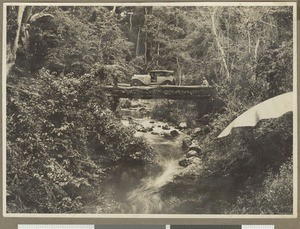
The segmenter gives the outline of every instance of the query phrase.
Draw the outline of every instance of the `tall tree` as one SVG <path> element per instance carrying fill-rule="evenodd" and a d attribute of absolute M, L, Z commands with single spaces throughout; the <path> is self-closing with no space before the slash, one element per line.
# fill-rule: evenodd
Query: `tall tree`
<path fill-rule="evenodd" d="M 228 63 L 224 49 L 222 46 L 219 35 L 218 36 L 216 17 L 217 7 L 215 7 L 212 11 L 211 15 L 212 29 L 213 33 L 218 49 L 220 53 L 223 64 L 225 71 L 227 79 L 229 79 L 231 78 L 229 70 Z"/>

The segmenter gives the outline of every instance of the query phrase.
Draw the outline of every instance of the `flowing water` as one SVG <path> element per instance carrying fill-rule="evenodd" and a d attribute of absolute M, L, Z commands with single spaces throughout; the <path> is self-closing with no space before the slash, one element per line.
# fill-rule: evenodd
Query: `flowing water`
<path fill-rule="evenodd" d="M 178 162 L 183 157 L 184 153 L 181 148 L 182 140 L 186 135 L 178 130 L 176 130 L 178 134 L 176 137 L 171 137 L 170 132 L 176 129 L 170 125 L 168 130 L 162 127 L 168 124 L 154 120 L 147 117 L 136 116 L 133 110 L 128 109 L 123 111 L 122 116 L 122 124 L 126 126 L 134 125 L 145 131 L 138 131 L 134 135 L 144 137 L 153 148 L 158 162 L 157 165 L 149 169 L 152 171 L 144 171 L 142 167 L 138 168 L 125 165 L 115 171 L 116 176 L 112 178 L 109 185 L 114 195 L 115 199 L 123 204 L 122 210 L 124 213 L 147 214 L 160 213 L 164 212 L 165 203 L 160 194 L 161 188 L 174 179 L 175 175 L 185 168 L 179 166 Z"/>
<path fill-rule="evenodd" d="M 179 134 L 176 138 L 170 139 L 166 138 L 162 133 L 168 133 L 175 129 L 171 126 L 169 130 L 163 130 L 162 127 L 165 123 L 155 121 L 155 123 L 150 123 L 154 121 L 148 118 L 144 118 L 142 119 L 134 119 L 133 121 L 145 128 L 153 127 L 153 132 L 158 133 L 154 135 L 149 132 L 144 133 L 142 132 L 137 132 L 136 135 L 145 137 L 153 148 L 156 154 L 158 162 L 158 170 L 150 175 L 143 178 L 138 186 L 134 189 L 127 193 L 127 202 L 130 206 L 130 213 L 161 213 L 164 209 L 164 202 L 160 195 L 160 191 L 163 186 L 172 181 L 175 175 L 181 171 L 184 167 L 179 166 L 178 161 L 182 158 L 184 153 L 181 149 L 181 144 L 184 134 L 177 130 Z M 129 125 L 125 120 L 124 124 Z"/>
<path fill-rule="evenodd" d="M 139 186 L 135 189 L 127 194 L 128 198 L 128 201 L 132 207 L 132 213 L 161 213 L 164 207 L 164 202 L 161 198 L 160 194 L 160 190 L 163 186 L 172 181 L 175 175 L 180 172 L 183 168 L 179 166 L 178 161 L 182 156 L 182 152 L 176 143 L 172 141 L 165 141 L 161 140 L 160 142 L 152 143 L 153 148 L 157 154 L 160 171 L 150 176 L 144 178 Z"/>
<path fill-rule="evenodd" d="M 174 175 L 178 172 L 179 168 L 177 160 L 172 160 L 162 165 L 162 172 L 156 176 L 150 177 L 144 179 L 139 187 L 128 193 L 128 201 L 132 208 L 132 213 L 159 213 L 163 212 L 164 208 L 164 203 L 160 195 L 160 188 L 162 187 L 173 179 Z"/>

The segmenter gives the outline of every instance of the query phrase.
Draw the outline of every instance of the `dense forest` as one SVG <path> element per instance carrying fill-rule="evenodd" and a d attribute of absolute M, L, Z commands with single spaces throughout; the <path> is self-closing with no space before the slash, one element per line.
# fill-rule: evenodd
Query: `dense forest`
<path fill-rule="evenodd" d="M 217 139 L 218 134 L 235 118 L 251 107 L 267 99 L 293 90 L 293 8 L 289 6 L 232 6 L 228 7 L 180 6 L 11 6 L 6 7 L 6 89 L 7 93 L 6 118 L 6 165 L 7 213 L 133 213 L 254 214 L 291 214 L 293 201 L 292 170 L 293 121 L 291 112 L 277 119 L 260 121 L 254 128 L 238 128 L 225 138 Z M 216 97 L 208 102 L 164 99 L 150 103 L 151 108 L 147 115 L 155 120 L 179 127 L 186 137 L 182 141 L 182 149 L 185 154 L 192 147 L 198 156 L 190 160 L 188 155 L 179 162 L 181 169 L 157 190 L 163 203 L 159 208 L 132 207 L 121 198 L 116 198 L 114 193 L 121 190 L 129 192 L 133 190 L 109 183 L 117 175 L 132 188 L 139 187 L 141 180 L 160 169 L 156 150 L 145 137 L 136 135 L 136 127 L 122 125 L 122 109 L 133 107 L 137 101 L 121 100 L 116 110 L 111 108 L 112 100 L 102 88 L 107 85 L 129 84 L 133 74 L 145 74 L 152 69 L 166 69 L 174 71 L 177 85 L 201 85 L 204 76 L 216 92 Z M 128 178 L 128 173 L 137 178 L 133 180 Z M 129 168 L 126 174 L 120 171 Z"/>

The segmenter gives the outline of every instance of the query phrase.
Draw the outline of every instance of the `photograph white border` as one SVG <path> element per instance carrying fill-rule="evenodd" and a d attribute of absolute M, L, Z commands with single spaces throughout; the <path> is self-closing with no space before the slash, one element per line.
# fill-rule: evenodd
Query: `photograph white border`
<path fill-rule="evenodd" d="M 115 218 L 165 218 L 191 218 L 202 219 L 200 218 L 212 219 L 217 218 L 222 219 L 245 218 L 250 219 L 254 218 L 275 219 L 292 219 L 297 218 L 298 214 L 297 203 L 298 205 L 298 132 L 298 128 L 297 80 L 297 2 L 154 2 L 132 3 L 69 3 L 45 2 L 39 3 L 33 2 L 31 3 L 13 2 L 3 3 L 3 29 L 2 37 L 3 41 L 2 50 L 2 102 L 2 140 L 3 178 L 3 217 L 24 217 L 33 218 L 37 217 L 54 218 Z M 216 214 L 87 214 L 58 214 L 46 213 L 48 214 L 24 213 L 7 213 L 6 210 L 6 133 L 6 7 L 14 5 L 47 6 L 50 4 L 53 6 L 134 6 L 213 6 L 293 6 L 293 104 L 294 108 L 293 117 L 293 215 L 266 215 L 250 214 L 246 215 Z"/>

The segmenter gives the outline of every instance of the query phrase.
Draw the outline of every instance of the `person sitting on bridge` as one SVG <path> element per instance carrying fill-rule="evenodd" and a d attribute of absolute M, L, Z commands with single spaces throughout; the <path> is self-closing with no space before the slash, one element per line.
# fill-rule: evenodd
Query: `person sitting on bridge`
<path fill-rule="evenodd" d="M 209 85 L 209 84 L 205 77 L 203 77 L 202 85 L 200 86 L 204 86 L 208 87 Z"/>

